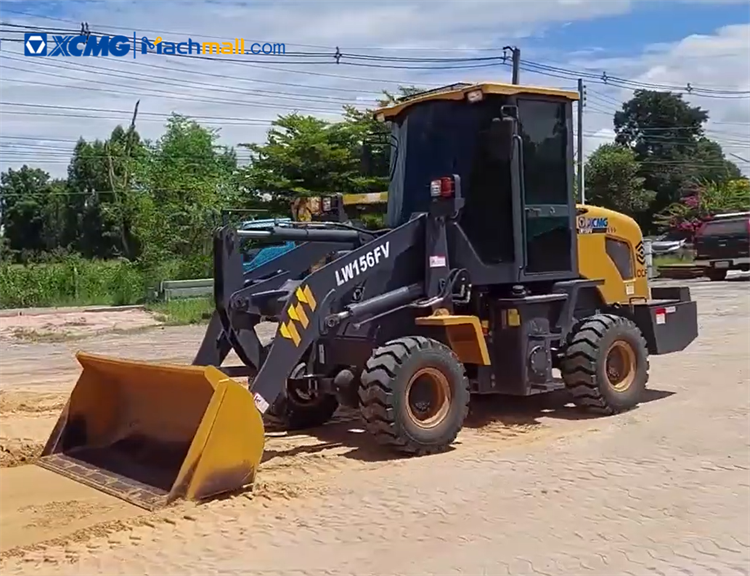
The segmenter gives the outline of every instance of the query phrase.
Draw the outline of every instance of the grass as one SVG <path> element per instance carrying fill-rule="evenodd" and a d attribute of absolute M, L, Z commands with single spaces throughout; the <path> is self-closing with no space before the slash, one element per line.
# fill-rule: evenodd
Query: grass
<path fill-rule="evenodd" d="M 661 266 L 680 265 L 688 265 L 693 263 L 694 259 L 693 255 L 690 253 L 679 253 L 681 254 L 657 255 L 653 256 L 653 265 L 658 270 Z"/>
<path fill-rule="evenodd" d="M 209 298 L 188 298 L 184 299 L 177 299 L 164 302 L 155 303 L 147 305 L 146 309 L 156 314 L 156 317 L 158 321 L 170 326 L 181 325 L 203 324 L 208 322 L 214 309 L 213 301 Z"/>
<path fill-rule="evenodd" d="M 107 261 L 96 261 L 71 257 L 61 262 L 24 265 L 0 264 L 0 308 L 17 308 L 85 305 L 124 305 L 137 303 L 144 298 L 146 291 L 144 276 L 133 263 L 119 260 Z"/>
<path fill-rule="evenodd" d="M 201 263 L 179 260 L 165 261 L 149 266 L 124 260 L 88 260 L 76 255 L 70 255 L 54 262 L 23 264 L 12 264 L 0 261 L 0 309 L 16 308 L 106 305 L 112 306 L 142 304 L 152 299 L 162 280 L 178 280 L 203 277 Z"/>

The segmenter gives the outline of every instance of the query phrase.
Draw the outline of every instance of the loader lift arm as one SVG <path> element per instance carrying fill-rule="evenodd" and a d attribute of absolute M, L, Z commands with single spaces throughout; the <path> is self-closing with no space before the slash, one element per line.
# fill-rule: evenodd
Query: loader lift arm
<path fill-rule="evenodd" d="M 425 309 L 443 307 L 452 312 L 454 294 L 465 295 L 470 280 L 464 270 L 450 270 L 447 258 L 447 222 L 456 218 L 463 207 L 460 178 L 455 175 L 451 178 L 452 196 L 435 198 L 427 212 L 417 214 L 399 227 L 377 233 L 332 224 L 297 228 L 272 228 L 268 230 L 233 230 L 225 226 L 217 231 L 214 241 L 214 260 L 216 312 L 223 330 L 215 348 L 215 359 L 230 345 L 244 364 L 257 370 L 252 387 L 257 407 L 263 414 L 282 392 L 292 371 L 314 342 L 337 328 L 340 323 L 369 316 L 378 318 L 409 306 Z M 345 301 L 347 295 L 373 275 L 394 270 L 397 258 L 413 248 L 423 246 L 421 261 L 399 263 L 423 268 L 416 281 L 404 283 L 365 301 Z M 243 274 L 238 240 L 242 236 L 275 240 L 308 240 L 297 248 L 250 272 Z M 264 317 L 279 322 L 277 334 L 270 346 L 263 347 L 253 329 Z M 315 261 L 341 247 L 355 248 L 300 279 Z M 236 369 L 229 369 L 226 374 L 239 375 Z"/>
<path fill-rule="evenodd" d="M 354 247 L 357 242 L 350 233 L 346 242 L 305 242 L 292 250 L 252 270 L 243 273 L 239 233 L 228 225 L 218 229 L 214 235 L 214 294 L 215 308 L 200 347 L 192 364 L 206 366 L 221 366 L 232 347 L 245 365 L 238 370 L 233 367 L 223 367 L 229 376 L 247 376 L 256 371 L 262 362 L 263 347 L 254 331 L 254 326 L 261 321 L 262 311 L 250 305 L 253 295 L 278 289 L 286 282 L 293 281 L 303 275 L 313 262 L 336 250 Z M 243 309 L 244 315 L 238 315 L 236 309 Z"/>
<path fill-rule="evenodd" d="M 372 240 L 318 269 L 311 274 L 301 283 L 295 284 L 283 303 L 283 308 L 277 319 L 279 323 L 277 334 L 268 350 L 251 388 L 258 408 L 263 414 L 280 394 L 290 374 L 311 344 L 338 324 L 337 306 L 341 307 L 341 299 L 344 294 L 372 275 L 387 270 L 398 256 L 411 248 L 420 241 L 424 232 L 424 216 L 420 216 Z M 378 297 L 376 305 L 364 306 L 368 301 L 360 303 L 358 308 L 353 308 L 358 315 L 380 311 L 385 307 L 395 307 L 415 300 L 416 289 L 404 290 L 399 288 L 388 298 Z M 232 321 L 236 322 L 244 315 L 255 315 L 251 297 L 250 307 L 236 310 Z M 234 348 L 240 358 L 250 355 L 241 342 L 237 342 L 240 349 Z"/>

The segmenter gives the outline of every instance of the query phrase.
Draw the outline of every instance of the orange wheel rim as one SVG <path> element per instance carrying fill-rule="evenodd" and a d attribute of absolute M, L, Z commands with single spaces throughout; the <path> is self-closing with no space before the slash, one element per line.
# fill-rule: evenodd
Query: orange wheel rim
<path fill-rule="evenodd" d="M 636 355 L 632 346 L 628 343 L 624 341 L 617 341 L 610 346 L 605 357 L 605 375 L 610 386 L 618 392 L 623 392 L 629 389 L 635 380 L 636 368 Z"/>
<path fill-rule="evenodd" d="M 444 420 L 449 411 L 452 396 L 450 384 L 445 374 L 436 368 L 426 367 L 418 370 L 411 378 L 406 389 L 406 405 L 409 416 L 416 425 L 426 429 L 433 428 Z"/>

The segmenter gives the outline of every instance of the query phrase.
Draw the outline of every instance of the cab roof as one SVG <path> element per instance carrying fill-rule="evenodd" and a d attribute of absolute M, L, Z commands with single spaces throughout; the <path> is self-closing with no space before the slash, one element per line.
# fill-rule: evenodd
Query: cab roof
<path fill-rule="evenodd" d="M 518 95 L 525 94 L 550 96 L 575 101 L 579 99 L 578 92 L 542 87 L 525 86 L 493 82 L 483 82 L 479 83 L 459 83 L 423 92 L 400 99 L 398 103 L 385 107 L 380 108 L 375 111 L 376 117 L 383 120 L 394 117 L 410 106 L 430 100 L 462 100 L 471 92 L 479 91 L 483 94 Z"/>

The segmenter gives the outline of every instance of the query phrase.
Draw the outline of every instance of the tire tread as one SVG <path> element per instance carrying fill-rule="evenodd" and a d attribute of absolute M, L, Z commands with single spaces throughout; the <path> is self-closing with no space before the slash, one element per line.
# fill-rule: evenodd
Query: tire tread
<path fill-rule="evenodd" d="M 416 350 L 436 349 L 449 354 L 462 369 L 463 384 L 468 392 L 469 385 L 464 368 L 452 350 L 440 342 L 420 336 L 407 336 L 387 342 L 375 351 L 366 363 L 360 381 L 359 395 L 361 404 L 361 412 L 367 430 L 379 444 L 397 449 L 402 452 L 415 455 L 424 455 L 440 451 L 443 447 L 420 444 L 409 438 L 399 434 L 394 390 L 391 383 L 398 375 L 402 367 Z M 462 408 L 461 424 L 468 413 L 468 402 L 469 394 L 466 394 L 467 401 Z M 448 440 L 448 444 L 452 444 L 458 433 L 457 429 Z"/>
<path fill-rule="evenodd" d="M 637 332 L 640 344 L 644 350 L 648 349 L 646 342 L 638 327 L 629 319 L 613 314 L 599 314 L 583 319 L 574 326 L 568 339 L 564 357 L 560 367 L 564 382 L 571 393 L 576 404 L 593 412 L 610 415 L 623 411 L 609 402 L 601 390 L 596 362 L 601 352 L 601 341 L 612 329 L 623 329 Z M 645 367 L 646 371 L 646 384 L 648 383 L 649 363 L 646 355 Z"/>

